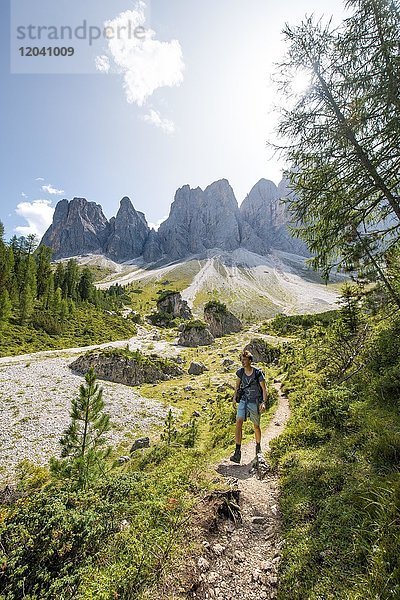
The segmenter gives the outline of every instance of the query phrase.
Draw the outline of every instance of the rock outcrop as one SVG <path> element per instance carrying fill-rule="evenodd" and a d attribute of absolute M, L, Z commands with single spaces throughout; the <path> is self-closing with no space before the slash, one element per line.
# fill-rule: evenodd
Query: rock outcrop
<path fill-rule="evenodd" d="M 182 299 L 181 294 L 178 292 L 171 291 L 171 292 L 166 291 L 162 294 L 160 299 L 157 302 L 157 312 L 161 313 L 165 313 L 169 315 L 174 318 L 192 319 L 192 313 L 186 301 Z"/>
<path fill-rule="evenodd" d="M 281 351 L 279 346 L 275 346 L 269 343 L 265 340 L 261 338 L 254 338 L 245 346 L 244 350 L 250 351 L 253 356 L 254 362 L 262 362 L 266 364 L 276 364 L 279 359 Z"/>
<path fill-rule="evenodd" d="M 204 307 L 204 319 L 214 337 L 221 337 L 228 334 L 238 332 L 242 329 L 242 323 L 236 316 L 227 309 L 225 305 L 217 301 L 211 301 Z"/>
<path fill-rule="evenodd" d="M 143 258 L 146 263 L 152 263 L 157 261 L 161 258 L 163 253 L 157 232 L 153 229 L 151 229 L 148 236 L 143 248 Z"/>
<path fill-rule="evenodd" d="M 180 335 L 178 340 L 178 344 L 183 346 L 190 347 L 194 347 L 208 345 L 212 344 L 214 342 L 214 338 L 210 331 L 205 324 L 200 321 L 190 321 L 187 323 L 183 324 Z"/>
<path fill-rule="evenodd" d="M 75 372 L 85 375 L 91 367 L 93 368 L 97 378 L 132 386 L 139 385 L 143 383 L 153 383 L 179 376 L 183 374 L 183 370 L 175 363 L 154 355 L 144 355 L 138 351 L 132 352 L 114 348 L 108 348 L 101 350 L 96 350 L 90 351 L 81 356 L 70 364 L 70 368 Z"/>
<path fill-rule="evenodd" d="M 65 199 L 58 202 L 54 214 L 52 224 L 43 236 L 41 243 L 53 249 L 53 259 L 74 256 L 87 253 L 103 253 L 109 236 L 111 227 L 102 210 L 101 206 L 93 202 L 89 202 L 83 198 L 75 198 L 69 202 Z"/>
<path fill-rule="evenodd" d="M 304 242 L 293 237 L 288 227 L 292 221 L 291 217 L 283 200 L 291 193 L 286 180 L 282 180 L 277 187 L 272 181 L 261 179 L 253 187 L 240 206 L 240 212 L 245 225 L 242 234 L 242 245 L 248 249 L 259 254 L 265 254 L 273 248 L 297 254 L 308 256 L 309 252 Z M 253 250 L 258 246 L 260 250 Z"/>

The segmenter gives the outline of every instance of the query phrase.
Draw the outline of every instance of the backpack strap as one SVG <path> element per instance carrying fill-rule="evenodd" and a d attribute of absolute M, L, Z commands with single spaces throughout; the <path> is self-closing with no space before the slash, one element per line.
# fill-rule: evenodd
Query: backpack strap
<path fill-rule="evenodd" d="M 244 372 L 244 367 L 242 367 L 238 370 L 237 375 L 242 382 L 242 380 Z"/>
<path fill-rule="evenodd" d="M 259 380 L 261 376 L 261 370 L 255 367 L 252 368 L 254 368 L 255 376 L 256 381 L 259 383 Z"/>

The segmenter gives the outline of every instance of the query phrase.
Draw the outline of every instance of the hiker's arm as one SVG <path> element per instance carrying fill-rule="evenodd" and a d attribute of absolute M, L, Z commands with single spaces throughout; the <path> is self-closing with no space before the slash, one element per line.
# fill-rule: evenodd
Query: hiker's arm
<path fill-rule="evenodd" d="M 236 400 L 238 391 L 241 383 L 241 381 L 239 377 L 238 378 L 237 376 L 236 381 L 235 389 L 232 401 L 233 407 L 236 408 L 236 404 L 237 404 Z"/>
<path fill-rule="evenodd" d="M 260 407 L 261 412 L 265 411 L 267 404 L 267 390 L 265 380 L 260 380 L 259 382 L 262 390 L 263 398 Z"/>

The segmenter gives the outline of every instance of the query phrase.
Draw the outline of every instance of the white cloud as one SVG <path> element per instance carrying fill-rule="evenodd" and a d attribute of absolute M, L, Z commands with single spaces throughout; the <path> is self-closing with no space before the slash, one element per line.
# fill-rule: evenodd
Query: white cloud
<path fill-rule="evenodd" d="M 31 202 L 22 202 L 18 204 L 15 210 L 16 213 L 27 221 L 28 225 L 15 227 L 15 231 L 19 234 L 25 236 L 29 234 L 36 234 L 40 239 L 52 222 L 54 210 L 49 200 L 38 199 Z"/>
<path fill-rule="evenodd" d="M 145 6 L 144 2 L 139 2 L 134 10 L 128 10 L 119 14 L 115 19 L 105 22 L 105 27 L 109 28 L 108 52 L 116 72 L 121 73 L 123 77 L 127 101 L 142 106 L 146 100 L 157 89 L 166 86 L 179 86 L 183 80 L 184 65 L 181 46 L 178 40 L 163 42 L 155 39 L 156 32 L 150 29 L 145 28 Z M 96 68 L 104 71 L 106 67 L 105 54 L 96 58 Z M 140 36 L 133 33 L 142 27 Z M 107 64 L 111 65 L 110 59 Z"/>
<path fill-rule="evenodd" d="M 175 131 L 175 127 L 174 122 L 166 118 L 163 118 L 159 112 L 153 109 L 150 109 L 148 114 L 143 116 L 143 120 L 160 128 L 167 133 L 171 134 Z"/>
<path fill-rule="evenodd" d="M 169 216 L 165 216 L 163 217 L 155 222 L 156 223 L 148 223 L 149 228 L 151 228 L 157 231 L 162 222 L 166 220 L 168 217 Z"/>
<path fill-rule="evenodd" d="M 28 198 L 28 195 L 23 192 L 21 192 L 22 197 L 27 198 Z"/>
<path fill-rule="evenodd" d="M 105 55 L 100 55 L 102 56 L 96 56 L 95 59 L 95 65 L 97 70 L 104 73 L 108 73 L 110 69 L 110 62 L 109 58 Z"/>
<path fill-rule="evenodd" d="M 64 190 L 60 190 L 53 187 L 52 184 L 46 184 L 48 185 L 44 185 L 41 187 L 42 191 L 43 191 L 50 194 L 60 195 L 64 193 Z"/>
<path fill-rule="evenodd" d="M 44 178 L 40 177 L 38 177 L 34 180 L 39 181 L 44 181 Z"/>

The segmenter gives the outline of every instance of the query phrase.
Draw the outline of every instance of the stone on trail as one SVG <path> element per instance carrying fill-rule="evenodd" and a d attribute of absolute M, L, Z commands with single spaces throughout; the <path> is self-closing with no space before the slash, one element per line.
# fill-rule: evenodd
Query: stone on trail
<path fill-rule="evenodd" d="M 204 572 L 208 570 L 210 566 L 209 562 L 203 557 L 200 557 L 198 560 L 197 564 L 199 569 Z"/>

